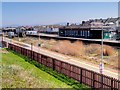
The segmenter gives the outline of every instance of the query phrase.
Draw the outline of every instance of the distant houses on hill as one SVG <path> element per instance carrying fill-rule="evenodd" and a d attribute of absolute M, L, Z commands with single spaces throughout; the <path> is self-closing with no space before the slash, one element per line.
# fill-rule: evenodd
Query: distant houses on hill
<path fill-rule="evenodd" d="M 49 25 L 33 26 L 28 26 L 14 27 L 10 27 L 4 28 L 1 30 L 5 33 L 10 32 L 14 32 L 16 35 L 23 36 L 27 33 L 27 34 L 40 33 L 54 34 L 58 34 L 59 36 L 70 37 L 88 38 L 93 39 L 93 38 L 96 39 L 101 39 L 102 31 L 103 30 L 104 32 L 103 33 L 104 39 L 120 39 L 120 17 L 116 18 L 112 18 L 102 19 L 90 19 L 87 21 L 82 21 L 79 25 L 72 23 L 74 24 L 69 24 L 68 22 L 65 26 L 59 25 Z M 34 31 L 36 32 L 33 32 Z"/>

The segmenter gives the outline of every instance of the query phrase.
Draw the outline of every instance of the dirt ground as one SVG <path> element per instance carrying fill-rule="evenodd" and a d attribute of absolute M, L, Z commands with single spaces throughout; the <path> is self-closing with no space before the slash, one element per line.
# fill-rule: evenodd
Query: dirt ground
<path fill-rule="evenodd" d="M 41 47 L 48 50 L 59 53 L 70 56 L 72 59 L 72 57 L 75 58 L 79 58 L 88 62 L 90 62 L 98 65 L 100 63 L 101 59 L 101 45 L 99 44 L 87 44 L 87 45 L 85 44 L 81 41 L 69 42 L 71 41 L 65 40 L 59 40 L 49 39 L 51 40 L 45 39 L 39 39 L 35 37 L 26 37 L 24 38 L 20 38 L 20 42 L 28 43 L 29 44 L 33 43 L 34 46 L 38 46 L 38 44 L 40 44 L 40 48 Z M 107 45 L 105 45 L 103 46 L 104 50 L 103 48 L 104 62 L 105 66 L 109 67 L 110 68 L 118 69 L 118 49 L 115 48 Z M 16 38 L 15 36 L 14 40 L 18 40 L 17 36 Z"/>

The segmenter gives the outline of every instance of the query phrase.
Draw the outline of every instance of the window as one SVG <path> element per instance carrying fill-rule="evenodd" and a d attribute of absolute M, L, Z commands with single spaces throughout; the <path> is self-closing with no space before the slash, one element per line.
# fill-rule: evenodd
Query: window
<path fill-rule="evenodd" d="M 66 31 L 66 36 L 68 32 L 69 31 Z"/>
<path fill-rule="evenodd" d="M 68 29 L 67 35 L 69 35 L 69 31 Z"/>
<path fill-rule="evenodd" d="M 80 31 L 80 36 L 82 36 L 82 31 Z"/>
<path fill-rule="evenodd" d="M 86 38 L 88 35 L 88 33 L 86 29 Z"/>
<path fill-rule="evenodd" d="M 60 33 L 62 34 L 64 32 L 61 31 Z"/>
<path fill-rule="evenodd" d="M 82 29 L 81 31 L 81 37 L 82 35 Z"/>
<path fill-rule="evenodd" d="M 83 30 L 83 37 L 85 33 Z"/>
<path fill-rule="evenodd" d="M 90 31 L 88 31 L 88 36 L 90 36 Z"/>
<path fill-rule="evenodd" d="M 78 35 L 78 31 L 76 29 L 76 35 Z"/>
<path fill-rule="evenodd" d="M 70 36 L 71 34 L 71 29 L 69 32 Z"/>
<path fill-rule="evenodd" d="M 65 37 L 66 35 L 66 30 L 65 32 Z"/>

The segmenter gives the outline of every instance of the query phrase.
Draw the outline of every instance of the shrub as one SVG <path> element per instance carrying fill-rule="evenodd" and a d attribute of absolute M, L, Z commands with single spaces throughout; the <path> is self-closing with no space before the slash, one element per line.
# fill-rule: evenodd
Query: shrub
<path fill-rule="evenodd" d="M 100 55 L 101 51 L 101 45 L 97 44 L 91 44 L 87 46 L 86 46 L 85 50 L 87 54 L 93 54 Z"/>
<path fill-rule="evenodd" d="M 91 44 L 87 46 L 85 50 L 87 54 L 93 54 L 100 55 L 101 53 L 101 45 L 99 44 Z M 103 55 L 106 56 L 110 56 L 114 55 L 115 51 L 113 47 L 107 45 L 103 45 Z"/>
<path fill-rule="evenodd" d="M 76 49 L 76 52 L 80 54 L 84 54 L 85 53 L 85 49 L 84 45 L 82 41 L 77 41 L 73 43 L 74 49 Z"/>
<path fill-rule="evenodd" d="M 115 51 L 113 47 L 106 45 L 104 45 L 103 49 L 104 48 L 103 54 L 105 55 L 103 56 L 110 56 L 114 55 Z"/>
<path fill-rule="evenodd" d="M 74 42 L 76 43 L 71 43 L 70 41 L 66 40 L 62 41 L 59 41 L 55 46 L 54 44 L 51 50 L 61 53 L 67 55 L 75 56 L 79 56 L 84 53 L 84 46 L 82 42 L 78 41 Z"/>

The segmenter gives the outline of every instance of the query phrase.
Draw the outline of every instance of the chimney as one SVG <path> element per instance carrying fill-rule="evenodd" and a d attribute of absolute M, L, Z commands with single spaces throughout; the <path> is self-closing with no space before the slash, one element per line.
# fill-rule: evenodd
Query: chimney
<path fill-rule="evenodd" d="M 82 25 L 85 24 L 85 21 L 82 21 Z"/>
<path fill-rule="evenodd" d="M 69 23 L 67 23 L 67 26 L 69 26 Z"/>

